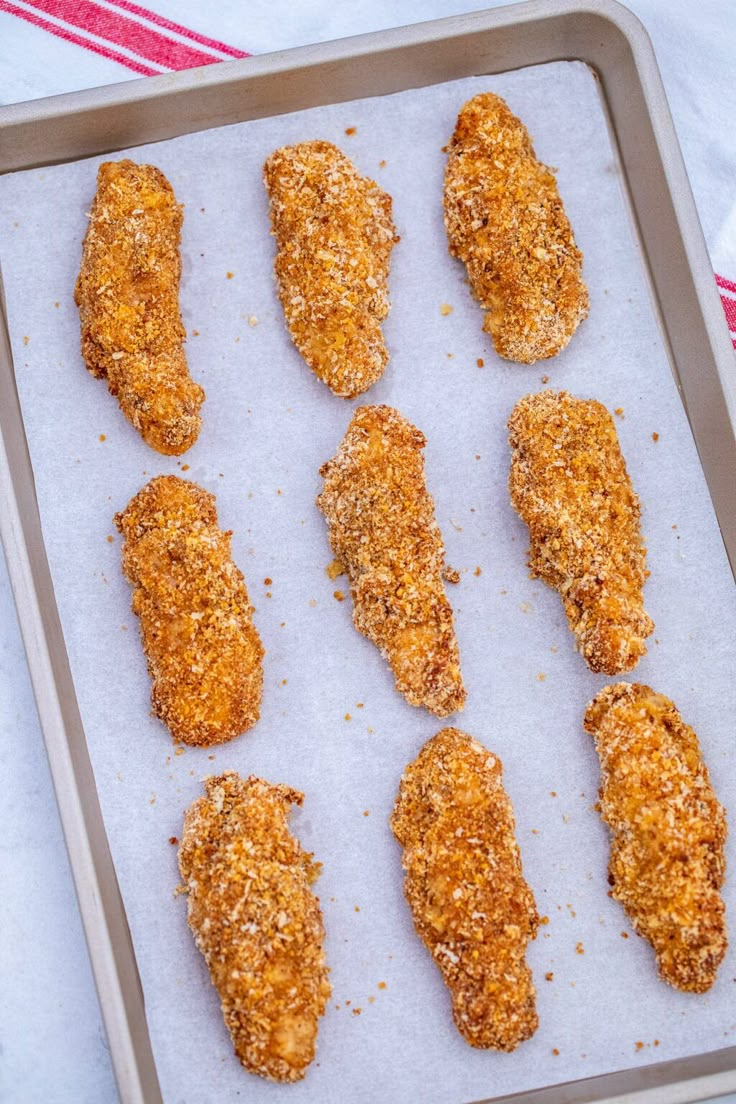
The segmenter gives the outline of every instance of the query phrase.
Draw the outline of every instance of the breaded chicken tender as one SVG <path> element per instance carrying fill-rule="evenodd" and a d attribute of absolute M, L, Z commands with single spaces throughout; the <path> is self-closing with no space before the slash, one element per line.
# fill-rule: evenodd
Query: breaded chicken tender
<path fill-rule="evenodd" d="M 83 358 L 93 376 L 107 379 L 110 392 L 117 397 L 121 410 L 150 447 L 163 454 L 180 455 L 196 441 L 201 427 L 200 409 L 205 397 L 203 389 L 190 378 L 183 346 L 185 336 L 178 301 L 181 267 L 179 247 L 183 217 L 171 186 L 159 169 L 127 160 L 103 163 L 98 170 L 98 185 L 83 246 L 82 263 L 75 290 L 75 301 L 80 311 Z"/>
<path fill-rule="evenodd" d="M 502 785 L 502 762 L 466 733 L 448 727 L 429 740 L 404 773 L 390 826 L 404 850 L 405 892 L 417 932 L 440 969 L 451 994 L 454 1022 L 468 1043 L 475 1047 L 511 1051 L 534 1034 L 538 1024 L 533 978 L 525 959 L 527 943 L 535 938 L 539 921 L 533 895 L 523 876 L 512 805 Z"/>
<path fill-rule="evenodd" d="M 276 150 L 264 164 L 264 180 L 270 199 L 272 230 L 277 239 L 276 276 L 287 326 L 295 345 L 311 369 L 336 395 L 348 398 L 361 394 L 380 378 L 389 359 L 380 325 L 389 312 L 388 279 L 391 250 L 398 239 L 392 218 L 392 200 L 372 179 L 361 177 L 349 159 L 336 147 L 327 141 L 312 141 Z"/>
<path fill-rule="evenodd" d="M 132 609 L 140 619 L 141 635 L 152 681 L 153 712 L 168 726 L 174 739 L 192 745 L 210 745 L 230 740 L 252 727 L 259 717 L 263 676 L 262 667 L 263 647 L 251 617 L 253 612 L 243 576 L 231 559 L 231 533 L 219 530 L 214 496 L 193 483 L 174 476 L 160 476 L 151 480 L 114 519 L 124 538 L 122 562 L 124 574 L 134 587 Z"/>
<path fill-rule="evenodd" d="M 324 932 L 320 903 L 310 887 L 322 870 L 291 833 L 287 822 L 291 804 L 301 805 L 304 795 L 284 785 L 274 785 L 253 776 L 243 780 L 232 770 L 205 780 L 205 796 L 196 800 L 186 813 L 178 863 L 188 892 L 188 922 L 207 964 L 237 1056 L 247 1070 L 274 1081 L 293 1082 L 302 1079 L 315 1054 L 319 1018 L 331 993 L 323 948 Z"/>
<path fill-rule="evenodd" d="M 468 101 L 460 112 L 448 151 L 444 190 L 445 223 L 451 254 L 465 263 L 472 291 L 486 312 L 483 328 L 491 335 L 497 354 L 507 359 L 528 364 L 557 354 L 566 346 L 580 323 L 588 316 L 588 293 L 581 274 L 582 262 L 552 171 L 536 159 L 528 131 L 500 97 L 487 92 Z"/>
<path fill-rule="evenodd" d="M 335 457 L 320 468 L 325 485 L 316 502 L 327 520 L 332 551 L 348 573 L 353 603 L 353 620 L 357 629 L 376 644 L 393 669 L 397 688 L 411 705 L 422 706 L 441 717 L 464 707 L 466 694 L 462 680 L 452 610 L 446 596 L 442 576 L 445 552 L 431 497 L 425 486 L 422 450 L 426 443 L 424 435 L 391 406 L 362 406 L 355 413 Z"/>
<path fill-rule="evenodd" d="M 620 683 L 604 688 L 587 707 L 583 727 L 594 736 L 601 765 L 600 812 L 611 833 L 609 876 L 612 896 L 622 904 L 638 934 L 650 942 L 656 955 L 661 978 L 678 989 L 699 993 L 711 988 L 728 946 L 723 898 L 720 892 L 725 876 L 725 844 L 727 832 L 725 812 L 714 794 L 695 731 L 684 723 L 673 702 L 645 685 Z"/>
<path fill-rule="evenodd" d="M 612 417 L 601 403 L 547 390 L 519 400 L 509 419 L 509 437 L 512 455 L 510 478 L 510 501 L 530 530 L 529 564 L 534 574 L 560 592 L 568 622 L 580 651 L 592 672 L 614 675 L 630 671 L 646 651 L 645 640 L 655 627 L 643 608 L 643 586 L 647 576 L 646 551 L 640 532 L 640 505 L 629 478 Z"/>

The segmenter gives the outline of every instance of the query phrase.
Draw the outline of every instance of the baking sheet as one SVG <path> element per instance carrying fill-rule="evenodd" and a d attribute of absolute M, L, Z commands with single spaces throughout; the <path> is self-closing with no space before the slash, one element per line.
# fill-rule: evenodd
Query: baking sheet
<path fill-rule="evenodd" d="M 81 362 L 72 292 L 99 158 L 0 178 L 1 259 L 15 363 L 50 564 L 107 830 L 134 941 L 161 1084 L 166 1102 L 206 1102 L 232 1098 L 336 1101 L 467 1101 L 728 1046 L 734 1028 L 732 956 L 707 996 L 681 995 L 658 981 L 651 953 L 606 894 L 607 838 L 595 811 L 598 760 L 581 724 L 585 704 L 607 680 L 591 675 L 573 649 L 557 594 L 527 577 L 525 529 L 508 505 L 506 419 L 517 398 L 548 383 L 620 408 L 619 435 L 643 508 L 651 571 L 645 599 L 658 628 L 633 677 L 670 695 L 699 734 L 721 801 L 735 806 L 731 718 L 736 696 L 730 641 L 736 627 L 736 594 L 687 423 L 653 314 L 594 77 L 582 63 L 557 64 L 247 123 L 129 151 L 166 171 L 185 209 L 182 302 L 191 371 L 208 390 L 198 444 L 179 461 L 150 452 Z M 427 474 L 451 564 L 462 571 L 460 584 L 451 588 L 469 700 L 457 723 L 502 756 L 526 872 L 547 923 L 528 954 L 538 984 L 539 1031 L 512 1056 L 474 1051 L 455 1033 L 441 977 L 413 932 L 402 894 L 399 852 L 387 824 L 401 771 L 442 722 L 402 702 L 377 651 L 352 629 L 346 583 L 326 576 L 330 553 L 323 519 L 314 506 L 320 464 L 335 451 L 354 406 L 367 401 L 395 404 L 427 434 Z M 245 1074 L 234 1059 L 207 971 L 188 933 L 171 837 L 179 836 L 184 808 L 201 792 L 200 777 L 229 767 L 303 788 L 306 806 L 291 821 L 302 841 L 325 865 L 320 883 L 334 993 L 321 1028 L 317 1060 L 301 1085 L 275 1088 Z M 216 493 L 222 527 L 234 529 L 233 556 L 245 573 L 266 651 L 263 718 L 251 733 L 217 750 L 174 749 L 166 729 L 148 715 L 150 688 L 111 517 L 152 474 L 179 471 Z M 528 124 L 540 157 L 558 168 L 561 191 L 584 254 L 592 313 L 561 357 L 526 368 L 496 359 L 459 267 L 447 254 L 441 211 L 442 152 L 460 105 L 486 88 L 501 93 Z M 334 398 L 310 373 L 286 336 L 272 278 L 273 246 L 259 170 L 274 146 L 314 137 L 332 139 L 392 194 L 401 242 L 392 255 L 392 312 L 384 329 L 392 357 L 383 380 L 355 404 Z"/>

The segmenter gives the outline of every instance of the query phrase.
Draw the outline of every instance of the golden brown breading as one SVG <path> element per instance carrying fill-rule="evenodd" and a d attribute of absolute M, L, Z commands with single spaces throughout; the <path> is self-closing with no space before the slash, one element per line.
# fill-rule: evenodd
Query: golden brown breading
<path fill-rule="evenodd" d="M 97 189 L 84 242 L 81 268 L 75 289 L 75 300 L 80 312 L 82 332 L 82 354 L 92 375 L 107 379 L 110 392 L 117 397 L 121 409 L 146 442 L 160 453 L 180 455 L 196 441 L 201 425 L 199 410 L 205 397 L 203 389 L 190 378 L 182 344 L 185 338 L 178 303 L 181 263 L 179 251 L 182 214 L 168 180 L 156 167 L 125 161 L 104 163 L 99 167 Z"/>
<path fill-rule="evenodd" d="M 322 869 L 289 831 L 288 816 L 292 802 L 301 806 L 304 795 L 284 785 L 274 785 L 253 776 L 243 780 L 233 771 L 205 779 L 206 796 L 198 798 L 186 813 L 179 855 L 180 870 L 188 891 L 188 922 L 207 964 L 237 1056 L 247 1070 L 278 1082 L 301 1080 L 314 1057 L 319 1019 L 331 993 L 323 949 L 324 931 L 319 901 L 310 888 Z"/>
<path fill-rule="evenodd" d="M 231 559 L 231 533 L 219 530 L 214 496 L 193 483 L 174 476 L 160 476 L 151 480 L 114 519 L 124 538 L 122 570 L 134 587 L 132 609 L 139 616 L 142 640 L 152 680 L 152 703 L 155 714 L 168 726 L 174 739 L 193 745 L 210 745 L 230 740 L 253 726 L 259 717 L 263 675 L 262 667 L 263 647 L 252 621 L 252 609 L 242 574 Z"/>
<path fill-rule="evenodd" d="M 444 190 L 445 222 L 451 254 L 465 263 L 472 291 L 486 312 L 483 328 L 491 334 L 498 355 L 525 364 L 560 353 L 588 313 L 588 293 L 581 275 L 582 255 L 576 245 L 552 172 L 536 159 L 528 131 L 500 97 L 487 93 L 472 98 L 461 110 L 448 151 Z"/>
<path fill-rule="evenodd" d="M 727 832 L 725 812 L 714 794 L 695 731 L 684 723 L 673 702 L 645 685 L 620 683 L 603 688 L 586 709 L 584 728 L 594 736 L 601 764 L 600 813 L 611 832 L 609 875 L 612 896 L 622 904 L 638 933 L 650 942 L 657 957 L 660 976 L 675 988 L 701 993 L 711 988 L 728 946 L 724 903 L 720 893 L 725 873 L 725 844 Z"/>
<path fill-rule="evenodd" d="M 510 478 L 511 503 L 530 529 L 529 565 L 534 574 L 559 591 L 578 647 L 592 671 L 613 675 L 631 670 L 646 651 L 644 640 L 655 628 L 643 607 L 643 587 L 646 576 L 646 551 L 640 532 L 640 506 L 629 479 L 613 420 L 604 406 L 597 401 L 577 399 L 565 392 L 546 391 L 520 399 L 510 416 L 509 425 L 512 458 Z"/>
<path fill-rule="evenodd" d="M 389 312 L 388 278 L 391 249 L 398 240 L 392 218 L 392 200 L 372 179 L 361 177 L 349 159 L 336 147 L 327 141 L 312 141 L 274 151 L 264 165 L 264 181 L 270 197 L 272 225 L 278 248 L 275 266 L 281 302 L 292 339 L 312 371 L 340 397 L 353 397 L 367 390 L 383 374 L 388 357 L 380 325 Z"/>
<path fill-rule="evenodd" d="M 525 958 L 527 943 L 535 938 L 539 921 L 532 892 L 523 877 L 511 803 L 502 785 L 502 762 L 475 740 L 455 728 L 446 728 L 430 739 L 404 773 L 390 826 L 404 849 L 402 860 L 406 875 L 404 888 L 417 932 L 433 956 L 451 993 L 455 1025 L 467 1041 L 477 1047 L 511 1051 L 534 1033 L 538 1025 L 533 978 Z"/>
<path fill-rule="evenodd" d="M 377 645 L 392 667 L 397 688 L 411 705 L 422 706 L 443 717 L 463 707 L 465 698 L 451 608 L 443 587 L 444 547 L 434 512 L 434 503 L 425 485 L 422 449 L 427 443 L 422 433 L 389 406 L 368 406 L 357 409 L 335 457 L 320 468 L 325 483 L 317 502 L 328 523 L 330 542 L 335 555 L 348 572 L 353 602 L 353 620 L 357 629 Z"/>

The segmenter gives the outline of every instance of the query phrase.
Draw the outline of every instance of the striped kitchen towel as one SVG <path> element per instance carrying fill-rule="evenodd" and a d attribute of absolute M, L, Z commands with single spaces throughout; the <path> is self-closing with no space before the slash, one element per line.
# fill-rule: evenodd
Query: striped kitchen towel
<path fill-rule="evenodd" d="M 141 76 L 147 76 L 245 57 L 247 53 L 172 21 L 157 13 L 126 0 L 0 0 L 0 10 L 50 34 L 116 63 Z"/>

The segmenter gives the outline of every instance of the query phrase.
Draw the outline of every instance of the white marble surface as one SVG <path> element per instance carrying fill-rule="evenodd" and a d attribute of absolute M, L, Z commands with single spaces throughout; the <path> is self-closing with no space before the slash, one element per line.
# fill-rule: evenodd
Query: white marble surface
<path fill-rule="evenodd" d="M 18 1104 L 111 1104 L 117 1097 L 46 760 L 4 562 L 0 554 L 0 763 L 6 796 L 0 807 L 0 883 L 3 887 L 0 963 L 0 1101 Z M 736 278 L 736 258 L 732 239 L 734 191 L 721 167 L 735 157 L 732 128 L 717 122 L 734 118 L 736 91 L 731 65 L 736 39 L 731 0 L 630 0 L 629 6 L 644 20 L 654 40 L 711 253 L 721 273 Z M 481 6 L 462 0 L 382 0 L 336 5 L 323 0 L 278 0 L 250 5 L 244 27 L 241 5 L 234 1 L 208 4 L 206 18 L 190 14 L 195 5 L 159 0 L 150 6 L 224 40 L 256 52 L 469 10 Z M 55 38 L 68 69 L 60 77 L 36 66 L 32 49 L 6 69 L 0 56 L 0 103 L 16 99 L 15 88 L 28 97 L 81 87 L 87 78 L 75 61 L 82 53 Z M 717 117 L 707 110 L 701 91 L 704 72 L 721 105 Z M 127 73 L 106 61 L 90 83 L 122 79 Z M 18 31 L 10 17 L 0 13 L 0 39 Z M 736 1104 L 736 1096 L 722 1099 Z"/>
<path fill-rule="evenodd" d="M 5 796 L 0 808 L 0 883 L 3 887 L 0 952 L 0 1100 L 9 1104 L 100 1104 L 117 1099 L 106 1042 L 39 725 L 4 560 L 0 557 L 0 768 Z"/>

